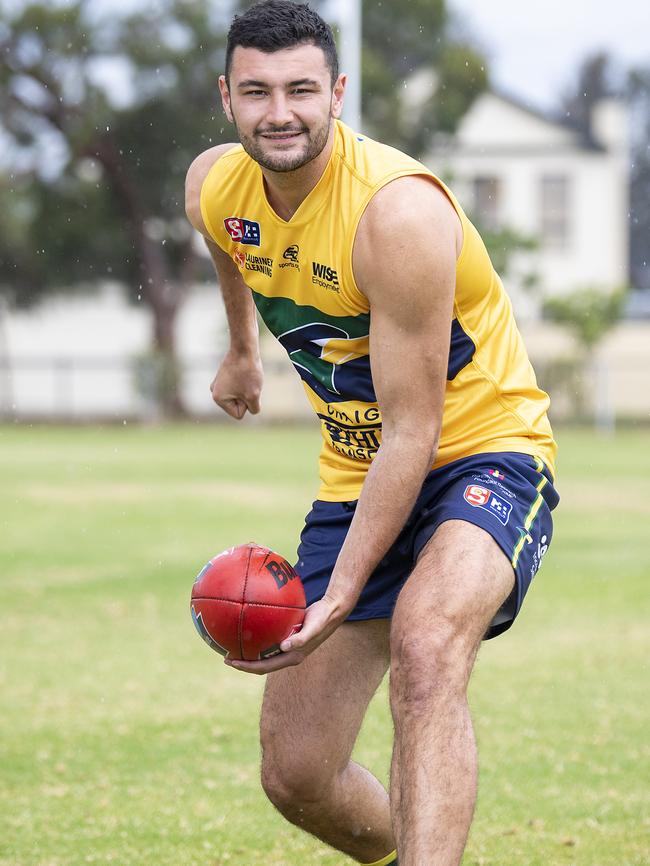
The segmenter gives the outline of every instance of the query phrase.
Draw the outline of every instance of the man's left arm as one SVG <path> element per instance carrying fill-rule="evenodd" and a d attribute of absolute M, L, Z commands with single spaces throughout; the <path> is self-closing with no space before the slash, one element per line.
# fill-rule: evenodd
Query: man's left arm
<path fill-rule="evenodd" d="M 283 653 L 263 662 L 234 662 L 234 667 L 263 674 L 299 662 L 336 629 L 351 611 L 368 579 L 405 524 L 433 462 L 440 435 L 449 350 L 457 251 L 462 243 L 462 231 L 457 214 L 441 189 L 423 177 L 404 177 L 391 183 L 374 196 L 359 225 L 352 262 L 357 283 L 369 300 L 371 313 L 370 354 L 373 382 L 382 415 L 382 442 L 365 480 L 350 529 L 335 566 L 324 598 L 309 607 L 302 630 L 282 644 Z"/>

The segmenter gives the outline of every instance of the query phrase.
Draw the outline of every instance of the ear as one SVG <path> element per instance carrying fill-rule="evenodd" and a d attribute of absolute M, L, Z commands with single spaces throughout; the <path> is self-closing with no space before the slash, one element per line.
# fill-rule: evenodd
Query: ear
<path fill-rule="evenodd" d="M 347 76 L 344 74 L 340 74 L 335 84 L 332 92 L 331 109 L 331 116 L 336 119 L 340 118 L 342 113 L 345 89 L 347 82 Z"/>
<path fill-rule="evenodd" d="M 233 123 L 234 119 L 231 111 L 230 94 L 227 82 L 225 76 L 221 75 L 218 82 L 224 112 L 229 122 Z"/>

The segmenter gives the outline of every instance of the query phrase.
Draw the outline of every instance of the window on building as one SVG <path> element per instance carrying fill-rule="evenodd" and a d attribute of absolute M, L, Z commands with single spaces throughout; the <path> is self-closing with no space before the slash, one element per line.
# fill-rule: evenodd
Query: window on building
<path fill-rule="evenodd" d="M 500 225 L 500 204 L 501 182 L 499 178 L 495 177 L 480 176 L 474 178 L 473 186 L 474 190 L 474 200 L 473 215 L 482 230 L 496 231 Z"/>
<path fill-rule="evenodd" d="M 562 175 L 543 175 L 541 179 L 541 191 L 540 234 L 544 246 L 559 249 L 565 249 L 569 242 L 569 177 Z"/>

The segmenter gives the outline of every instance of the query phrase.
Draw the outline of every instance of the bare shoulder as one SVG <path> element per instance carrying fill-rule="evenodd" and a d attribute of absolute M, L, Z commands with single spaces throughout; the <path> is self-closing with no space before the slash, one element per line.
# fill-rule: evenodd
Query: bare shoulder
<path fill-rule="evenodd" d="M 445 238 L 452 234 L 456 242 L 456 252 L 460 253 L 463 235 L 461 222 L 455 209 L 446 193 L 433 179 L 423 175 L 409 175 L 395 179 L 379 190 L 371 199 L 360 222 L 357 234 L 358 239 L 374 242 L 388 240 L 401 234 L 407 244 L 411 240 L 427 235 L 431 237 L 434 233 Z"/>
<path fill-rule="evenodd" d="M 372 303 L 378 301 L 380 295 L 387 292 L 399 302 L 401 288 L 411 297 L 412 287 L 422 282 L 425 274 L 427 279 L 440 280 L 446 284 L 454 277 L 456 260 L 462 247 L 463 231 L 459 216 L 447 195 L 433 180 L 425 176 L 404 176 L 390 182 L 372 197 L 359 223 L 353 249 L 353 270 L 357 284 Z"/>
<path fill-rule="evenodd" d="M 224 143 L 208 149 L 197 156 L 191 164 L 186 175 L 185 190 L 185 205 L 187 217 L 193 226 L 206 237 L 209 235 L 201 214 L 200 203 L 200 195 L 202 186 L 211 168 L 223 155 L 238 145 L 234 143 Z"/>

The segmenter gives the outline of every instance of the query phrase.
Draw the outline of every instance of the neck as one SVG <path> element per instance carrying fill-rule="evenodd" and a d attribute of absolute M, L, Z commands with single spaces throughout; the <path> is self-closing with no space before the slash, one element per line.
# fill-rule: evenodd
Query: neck
<path fill-rule="evenodd" d="M 276 172 L 263 168 L 262 170 L 268 202 L 279 217 L 289 221 L 305 199 L 318 183 L 328 164 L 334 144 L 335 123 L 332 123 L 327 142 L 320 154 L 314 159 L 294 171 L 284 172 Z"/>

